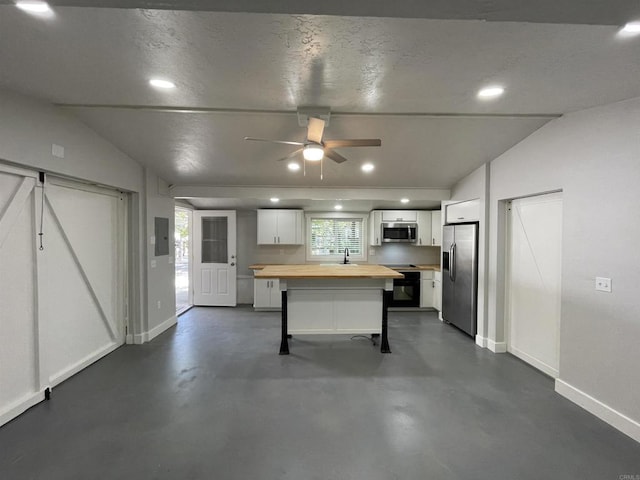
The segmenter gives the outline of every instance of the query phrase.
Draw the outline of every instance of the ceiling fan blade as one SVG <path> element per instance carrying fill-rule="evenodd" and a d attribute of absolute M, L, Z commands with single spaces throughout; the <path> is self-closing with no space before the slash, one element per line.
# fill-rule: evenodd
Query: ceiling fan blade
<path fill-rule="evenodd" d="M 325 140 L 324 145 L 329 148 L 356 147 L 368 147 L 381 146 L 381 139 L 342 139 L 340 140 Z"/>
<path fill-rule="evenodd" d="M 269 142 L 271 143 L 284 144 L 291 145 L 304 146 L 304 143 L 300 142 L 286 141 L 274 140 L 258 138 L 250 137 L 244 137 L 244 140 L 255 141 Z"/>
<path fill-rule="evenodd" d="M 325 156 L 326 156 L 337 163 L 342 163 L 346 161 L 347 161 L 347 159 L 335 151 L 329 148 L 325 147 L 324 152 Z"/>
<path fill-rule="evenodd" d="M 308 126 L 307 139 L 311 142 L 319 144 L 322 144 L 322 138 L 325 125 L 325 121 L 321 119 L 313 117 L 308 117 Z"/>
<path fill-rule="evenodd" d="M 303 151 L 303 148 L 301 148 L 291 153 L 284 157 L 277 160 L 278 161 L 282 161 L 287 160 L 295 156 Z"/>

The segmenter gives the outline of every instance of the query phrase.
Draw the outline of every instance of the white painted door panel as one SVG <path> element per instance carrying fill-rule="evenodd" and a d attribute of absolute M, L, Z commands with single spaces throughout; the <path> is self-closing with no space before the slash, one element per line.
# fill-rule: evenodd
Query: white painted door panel
<path fill-rule="evenodd" d="M 558 377 L 559 365 L 559 338 L 561 275 L 562 207 L 562 194 L 552 194 L 513 200 L 509 214 L 509 247 L 507 281 L 508 351 L 554 377 Z"/>
<path fill-rule="evenodd" d="M 44 250 L 39 253 L 43 259 L 43 269 L 44 281 L 47 287 L 42 293 L 43 321 L 47 327 L 49 374 L 51 384 L 58 383 L 96 359 L 124 343 L 123 306 L 123 248 L 124 242 L 122 229 L 123 201 L 118 193 L 113 191 L 85 190 L 85 186 L 74 186 L 50 180 L 45 187 L 46 196 L 44 222 Z"/>
<path fill-rule="evenodd" d="M 44 390 L 57 384 L 119 346 L 124 340 L 125 269 L 124 260 L 124 201 L 117 192 L 64 181 L 48 177 L 43 192 L 37 173 L 0 165 L 0 348 L 0 426 L 44 398 Z M 38 249 L 41 212 L 43 220 L 42 250 Z"/>
<path fill-rule="evenodd" d="M 205 306 L 236 306 L 236 279 L 237 262 L 236 255 L 236 211 L 215 211 L 203 210 L 194 212 L 194 305 Z"/>
<path fill-rule="evenodd" d="M 34 241 L 34 194 L 35 179 L 16 174 L 0 171 L 0 371 L 0 426 L 41 399 L 39 395 L 40 390 L 38 356 L 38 329 L 37 314 L 33 300 L 36 292 Z"/>

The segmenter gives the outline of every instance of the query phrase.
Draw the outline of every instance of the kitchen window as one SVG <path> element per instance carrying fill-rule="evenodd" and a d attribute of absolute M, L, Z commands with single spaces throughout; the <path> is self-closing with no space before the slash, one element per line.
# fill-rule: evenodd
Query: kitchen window
<path fill-rule="evenodd" d="M 345 213 L 328 213 L 324 214 L 313 214 L 307 215 L 307 261 L 343 261 L 346 247 L 349 251 L 349 260 L 353 262 L 366 260 L 366 247 L 365 216 Z"/>

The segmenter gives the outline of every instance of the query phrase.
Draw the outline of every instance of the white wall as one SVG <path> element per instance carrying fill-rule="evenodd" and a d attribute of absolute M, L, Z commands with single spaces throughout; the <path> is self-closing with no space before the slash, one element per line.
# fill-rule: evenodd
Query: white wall
<path fill-rule="evenodd" d="M 640 224 L 637 220 L 640 202 L 640 98 L 570 114 L 549 123 L 491 163 L 489 241 L 489 337 L 496 342 L 504 342 L 504 278 L 502 264 L 504 246 L 502 200 L 558 190 L 563 190 L 562 289 L 560 351 L 560 374 L 556 389 L 640 441 L 640 347 L 640 303 L 637 298 L 640 281 Z M 613 293 L 596 292 L 594 288 L 595 276 L 612 277 Z"/>
<path fill-rule="evenodd" d="M 476 341 L 480 346 L 487 347 L 487 334 L 488 330 L 487 313 L 487 268 L 488 254 L 488 208 L 490 169 L 491 164 L 487 163 L 460 180 L 452 189 L 451 199 L 443 204 L 475 199 L 479 200 L 480 208 L 478 254 L 478 278 L 477 313 L 477 330 Z"/>
<path fill-rule="evenodd" d="M 142 166 L 134 161 L 64 110 L 58 107 L 7 91 L 0 90 L 0 158 L 37 169 L 60 174 L 134 192 L 141 192 L 144 180 Z M 65 159 L 52 156 L 52 147 L 54 143 L 65 147 Z"/>
<path fill-rule="evenodd" d="M 152 171 L 145 169 L 145 200 L 146 220 L 144 256 L 146 260 L 147 314 L 147 323 L 142 336 L 135 339 L 136 343 L 150 340 L 168 328 L 176 323 L 175 278 L 175 247 L 173 238 L 175 226 L 175 201 L 169 194 L 168 185 Z M 155 256 L 155 244 L 151 243 L 155 235 L 155 217 L 169 218 L 169 255 Z"/>

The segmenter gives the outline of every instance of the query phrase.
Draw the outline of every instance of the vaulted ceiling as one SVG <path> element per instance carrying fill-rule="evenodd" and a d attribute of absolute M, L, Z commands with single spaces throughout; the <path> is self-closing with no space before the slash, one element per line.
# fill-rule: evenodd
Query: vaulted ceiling
<path fill-rule="evenodd" d="M 68 110 L 133 158 L 154 170 L 184 195 L 189 185 L 213 187 L 205 197 L 220 197 L 214 187 L 226 187 L 224 201 L 198 203 L 204 206 L 235 205 L 227 186 L 306 188 L 309 192 L 339 189 L 446 189 L 479 166 L 496 157 L 551 120 L 568 112 L 640 96 L 640 36 L 627 37 L 617 34 L 622 24 L 640 19 L 640 1 L 565 2 L 508 0 L 482 1 L 277 1 L 101 1 L 52 1 L 53 14 L 47 17 L 30 16 L 6 1 L 0 3 L 0 86 L 50 101 Z M 285 162 L 276 162 L 297 147 L 244 141 L 243 136 L 304 141 L 306 129 L 298 124 L 296 109 L 301 106 L 327 106 L 333 112 L 324 138 L 381 138 L 383 147 L 340 149 L 349 160 L 342 164 L 324 161 L 322 181 L 317 165 L 307 165 L 306 174 L 288 171 Z M 492 84 L 503 85 L 506 93 L 498 99 L 481 101 L 475 96 L 480 88 Z M 177 87 L 169 91 L 156 90 L 147 83 L 152 76 L 171 79 Z M 376 169 L 367 175 L 359 169 L 364 162 L 372 162 Z M 393 206 L 388 201 L 370 206 Z"/>

